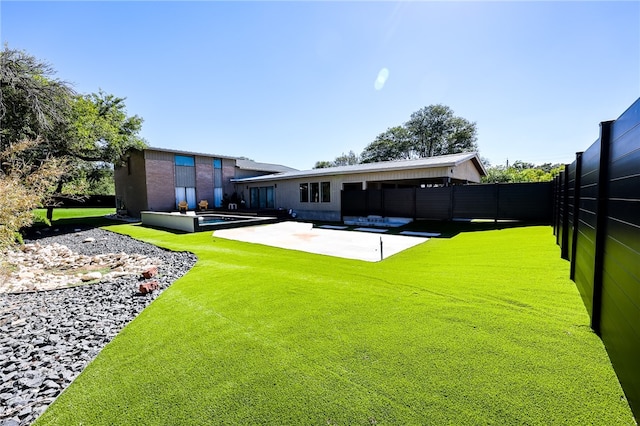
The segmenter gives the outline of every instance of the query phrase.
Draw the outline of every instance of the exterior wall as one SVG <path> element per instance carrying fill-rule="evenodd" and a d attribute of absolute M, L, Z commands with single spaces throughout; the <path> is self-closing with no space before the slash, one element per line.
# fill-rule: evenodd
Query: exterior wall
<path fill-rule="evenodd" d="M 230 197 L 236 189 L 236 185 L 230 181 L 235 178 L 236 168 L 234 159 L 230 159 L 222 158 L 222 173 L 223 189 L 223 193 Z"/>
<path fill-rule="evenodd" d="M 196 217 L 192 215 L 177 214 L 173 213 L 150 212 L 142 211 L 141 216 L 142 224 L 162 228 L 179 230 L 187 232 L 195 232 L 195 225 Z"/>
<path fill-rule="evenodd" d="M 367 182 L 393 181 L 429 179 L 440 179 L 447 176 L 452 176 L 452 174 L 449 167 L 440 167 L 438 168 L 421 169 L 411 170 L 402 170 L 378 172 L 358 174 L 353 175 L 354 178 L 358 178 Z"/>
<path fill-rule="evenodd" d="M 340 220 L 340 194 L 342 177 L 334 176 L 324 176 L 322 177 L 293 179 L 274 182 L 264 182 L 258 183 L 238 184 L 243 188 L 248 207 L 255 208 L 249 204 L 249 192 L 251 188 L 256 188 L 268 186 L 274 186 L 275 208 L 280 208 L 286 210 L 292 209 L 300 219 L 338 221 Z M 323 182 L 330 182 L 330 202 L 300 202 L 300 183 L 320 183 Z"/>
<path fill-rule="evenodd" d="M 244 191 L 247 201 L 250 188 L 274 186 L 275 208 L 291 209 L 297 213 L 298 218 L 310 220 L 318 220 L 339 221 L 341 217 L 341 191 L 345 183 L 362 183 L 363 190 L 370 186 L 376 187 L 379 182 L 437 179 L 448 177 L 476 182 L 480 182 L 480 175 L 471 161 L 467 161 L 457 166 L 419 169 L 411 170 L 398 170 L 328 176 L 313 176 L 288 179 L 266 179 L 260 182 L 252 182 L 238 183 L 239 190 Z M 330 202 L 301 202 L 299 192 L 300 183 L 315 183 L 330 182 L 331 189 Z M 248 203 L 248 207 L 255 208 Z"/>
<path fill-rule="evenodd" d="M 195 160 L 196 172 L 196 201 L 206 200 L 208 203 L 210 208 L 214 206 L 213 181 L 213 157 L 197 156 Z"/>
<path fill-rule="evenodd" d="M 474 164 L 470 161 L 467 161 L 453 168 L 453 173 L 449 173 L 451 177 L 456 179 L 465 180 L 470 182 L 479 183 L 481 180 L 481 176 Z"/>
<path fill-rule="evenodd" d="M 147 194 L 147 205 L 145 210 L 162 211 L 171 211 L 176 209 L 175 202 L 175 158 L 174 154 L 157 151 L 145 151 Z"/>
<path fill-rule="evenodd" d="M 127 162 L 122 166 L 115 167 L 114 174 L 116 199 L 119 206 L 123 204 L 124 209 L 127 210 L 129 215 L 135 217 L 139 217 L 140 211 L 147 208 L 146 167 L 143 153 L 139 151 L 131 151 Z"/>

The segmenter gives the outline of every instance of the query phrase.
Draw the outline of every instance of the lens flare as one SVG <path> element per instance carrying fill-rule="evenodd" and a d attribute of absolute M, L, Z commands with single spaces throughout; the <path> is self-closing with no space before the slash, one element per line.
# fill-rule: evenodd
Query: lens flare
<path fill-rule="evenodd" d="M 382 68 L 379 72 L 374 84 L 374 88 L 378 91 L 382 90 L 389 76 L 389 70 L 386 68 Z"/>

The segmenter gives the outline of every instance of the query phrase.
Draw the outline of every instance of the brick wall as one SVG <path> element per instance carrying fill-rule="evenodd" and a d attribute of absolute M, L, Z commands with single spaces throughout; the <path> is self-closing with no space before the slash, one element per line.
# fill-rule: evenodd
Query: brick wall
<path fill-rule="evenodd" d="M 146 159 L 147 204 L 146 208 L 155 211 L 170 211 L 176 209 L 175 200 L 175 166 L 172 156 L 170 161 L 163 159 Z"/>

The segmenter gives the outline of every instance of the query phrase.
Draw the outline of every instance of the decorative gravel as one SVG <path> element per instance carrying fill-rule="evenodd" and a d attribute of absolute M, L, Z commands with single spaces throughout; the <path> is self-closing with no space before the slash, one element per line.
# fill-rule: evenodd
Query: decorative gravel
<path fill-rule="evenodd" d="M 40 235 L 36 241 L 42 245 L 57 243 L 65 245 L 77 253 L 88 255 L 115 253 L 140 254 L 159 259 L 158 274 L 154 279 L 160 284 L 158 290 L 144 296 L 138 293 L 140 278 L 133 276 L 120 277 L 108 282 L 34 293 L 12 294 L 0 294 L 0 426 L 31 424 L 79 374 L 85 367 L 116 334 L 177 279 L 190 270 L 197 260 L 194 254 L 183 252 L 171 252 L 129 237 L 95 228 L 50 231 L 53 235 Z M 96 239 L 91 244 L 81 243 L 88 237 Z"/>

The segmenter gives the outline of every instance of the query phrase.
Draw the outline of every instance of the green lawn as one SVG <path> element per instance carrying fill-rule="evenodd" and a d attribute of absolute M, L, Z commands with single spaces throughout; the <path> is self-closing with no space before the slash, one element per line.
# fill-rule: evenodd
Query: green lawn
<path fill-rule="evenodd" d="M 147 424 L 151 425 L 202 424 L 435 424 L 520 424 L 633 425 L 633 418 L 600 339 L 589 329 L 589 319 L 574 284 L 568 278 L 568 263 L 561 259 L 550 227 L 530 227 L 461 233 L 450 239 L 434 239 L 379 263 L 359 262 L 213 238 L 210 232 L 179 235 L 132 225 L 119 225 L 108 228 L 174 250 L 192 250 L 200 259 L 192 271 L 172 286 L 116 337 L 43 415 L 36 424 Z"/>

